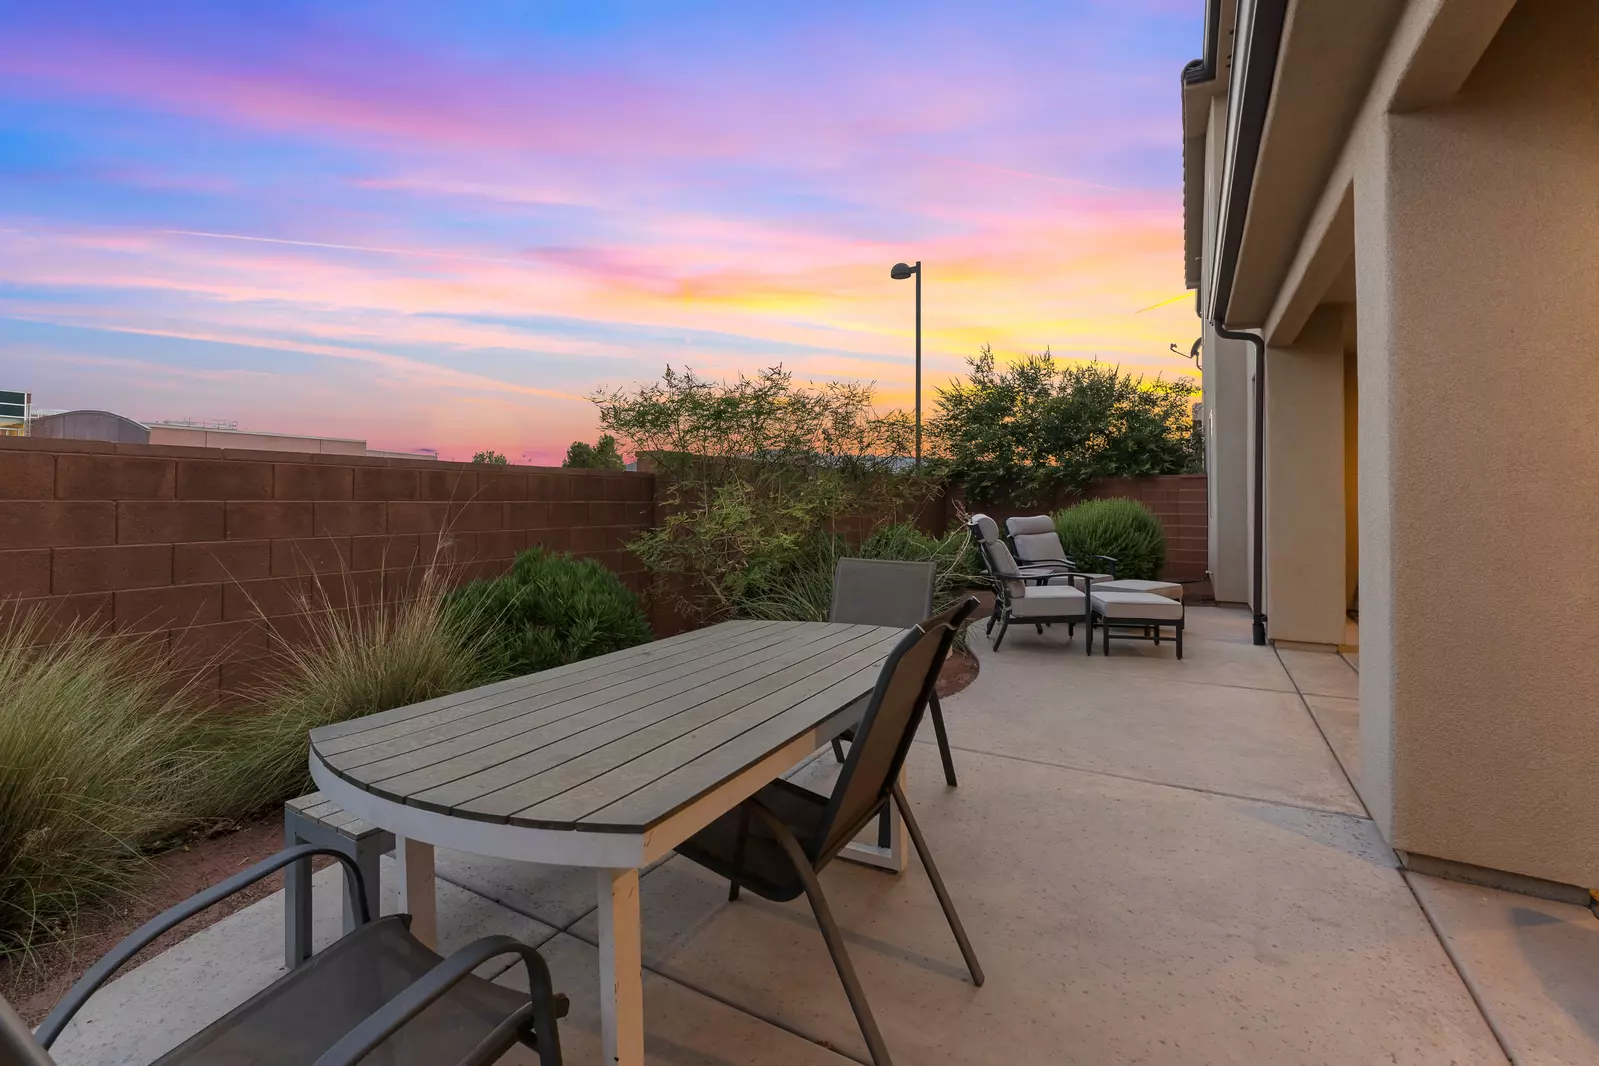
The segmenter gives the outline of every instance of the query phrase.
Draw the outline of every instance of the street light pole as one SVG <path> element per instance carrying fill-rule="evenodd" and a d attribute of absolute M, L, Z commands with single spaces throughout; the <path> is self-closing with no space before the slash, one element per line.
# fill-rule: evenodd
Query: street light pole
<path fill-rule="evenodd" d="M 913 267 L 904 263 L 896 264 L 891 271 L 891 278 L 899 281 L 915 276 L 915 433 L 914 456 L 915 468 L 919 473 L 921 466 L 922 418 L 922 395 L 921 310 L 922 264 L 919 260 Z"/>
<path fill-rule="evenodd" d="M 922 350 L 921 307 L 922 280 L 921 261 L 916 263 L 915 300 L 915 451 L 914 455 L 915 469 L 919 474 L 921 467 L 922 437 Z"/>

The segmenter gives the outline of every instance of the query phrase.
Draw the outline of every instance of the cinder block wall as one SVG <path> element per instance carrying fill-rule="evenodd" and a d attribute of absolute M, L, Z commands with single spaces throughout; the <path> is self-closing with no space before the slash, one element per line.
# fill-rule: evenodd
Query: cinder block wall
<path fill-rule="evenodd" d="M 200 662 L 216 656 L 214 685 L 221 694 L 236 692 L 256 677 L 266 640 L 260 618 L 291 628 L 309 595 L 333 605 L 404 595 L 435 557 L 460 581 L 503 572 L 517 552 L 532 545 L 597 558 L 642 595 L 646 573 L 622 545 L 654 521 L 654 475 L 643 473 L 508 467 L 369 457 L 0 437 L 0 624 L 9 624 L 19 611 L 42 610 L 47 638 L 75 619 L 150 633 Z"/>

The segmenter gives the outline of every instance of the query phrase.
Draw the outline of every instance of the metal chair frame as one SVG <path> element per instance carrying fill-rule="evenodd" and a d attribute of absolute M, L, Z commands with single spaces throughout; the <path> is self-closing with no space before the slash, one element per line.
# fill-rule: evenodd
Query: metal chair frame
<path fill-rule="evenodd" d="M 547 965 L 535 949 L 505 936 L 489 936 L 467 945 L 439 963 L 320 1055 L 313 1066 L 353 1066 L 489 959 L 515 953 L 527 969 L 530 1002 L 504 1020 L 459 1062 L 459 1066 L 487 1066 L 501 1055 L 495 1048 L 510 1038 L 520 1041 L 538 1052 L 541 1066 L 562 1066 L 556 1018 L 564 1016 L 569 1006 L 566 997 L 554 994 Z M 46 1052 L 92 995 L 135 955 L 175 926 L 285 867 L 306 862 L 319 855 L 334 857 L 344 868 L 348 905 L 362 928 L 373 921 L 364 876 L 356 860 L 341 848 L 309 844 L 283 849 L 147 921 L 117 945 L 81 978 L 68 992 L 31 1037 L 37 1051 L 26 1061 L 38 1066 L 52 1062 Z M 21 1038 L 6 1031 L 0 1050 Z M 0 1010 L 0 1029 L 9 1029 L 7 1016 Z M 279 981 L 295 980 L 293 970 Z"/>
<path fill-rule="evenodd" d="M 847 949 L 845 939 L 827 902 L 817 875 L 854 835 L 882 813 L 890 801 L 897 806 L 975 985 L 982 986 L 985 976 L 927 844 L 897 779 L 953 635 L 978 604 L 972 599 L 912 629 L 888 656 L 881 670 L 844 769 L 830 799 L 810 794 L 817 803 L 826 802 L 825 814 L 812 835 L 809 848 L 799 840 L 790 826 L 762 800 L 764 789 L 727 816 L 738 818 L 737 840 L 732 856 L 713 859 L 696 853 L 694 837 L 677 849 L 687 857 L 730 879 L 729 901 L 736 900 L 742 886 L 768 898 L 784 900 L 806 895 L 865 1040 L 874 1066 L 891 1066 L 891 1058 Z M 902 657 L 938 629 L 939 646 L 897 738 L 891 759 L 873 769 L 884 774 L 880 786 L 873 777 L 861 779 L 878 792 L 874 801 L 845 820 L 844 804 L 852 794 L 853 775 L 874 743 L 873 729 Z M 765 888 L 745 862 L 745 844 L 756 821 L 777 841 L 801 886 L 789 894 Z M 784 781 L 767 788 L 807 791 Z"/>

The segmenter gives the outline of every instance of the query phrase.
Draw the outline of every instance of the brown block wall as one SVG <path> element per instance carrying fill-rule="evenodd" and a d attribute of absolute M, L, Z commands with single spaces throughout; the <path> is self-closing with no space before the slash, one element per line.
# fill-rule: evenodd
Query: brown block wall
<path fill-rule="evenodd" d="M 596 558 L 643 595 L 646 573 L 622 545 L 655 521 L 653 474 L 446 463 L 436 461 L 0 437 L 0 625 L 24 611 L 42 610 L 48 635 L 75 619 L 149 633 L 198 658 L 220 655 L 213 670 L 219 692 L 241 682 L 266 647 L 262 618 L 289 629 L 318 582 L 331 605 L 402 594 L 435 559 L 458 581 L 503 573 L 518 551 L 534 546 Z"/>

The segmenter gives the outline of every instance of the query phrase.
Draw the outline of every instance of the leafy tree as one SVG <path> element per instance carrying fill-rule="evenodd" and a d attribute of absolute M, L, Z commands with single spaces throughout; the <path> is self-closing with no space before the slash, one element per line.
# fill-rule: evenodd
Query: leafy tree
<path fill-rule="evenodd" d="M 508 459 L 504 454 L 489 450 L 483 450 L 474 454 L 472 462 L 477 464 L 500 465 L 508 465 Z"/>
<path fill-rule="evenodd" d="M 625 466 L 616 438 L 610 432 L 601 436 L 596 444 L 590 445 L 582 441 L 575 441 L 570 445 L 565 459 L 562 463 L 562 467 L 609 470 L 623 470 Z"/>
<path fill-rule="evenodd" d="M 938 390 L 938 413 L 927 425 L 950 476 L 963 482 L 971 499 L 983 501 L 1002 500 L 1022 505 L 1047 503 L 1077 493 L 1094 478 L 1179 473 L 1193 470 L 1197 454 L 1202 469 L 1202 443 L 1195 440 L 1190 406 L 1198 388 L 1186 379 L 1146 379 L 1096 361 L 1058 363 L 1049 351 L 1028 355 L 1010 367 L 999 367 L 989 346 L 969 360 L 969 378 Z"/>
<path fill-rule="evenodd" d="M 668 367 L 660 380 L 632 389 L 596 394 L 601 426 L 626 442 L 642 462 L 665 476 L 661 525 L 640 534 L 628 547 L 656 573 L 676 578 L 664 587 L 693 618 L 709 621 L 740 614 L 749 602 L 781 586 L 822 539 L 848 526 L 860 533 L 894 521 L 929 491 L 929 483 L 906 472 L 913 424 L 903 412 L 877 415 L 871 385 L 851 382 L 795 385 L 792 374 L 779 366 L 732 381 L 715 381 Z"/>

